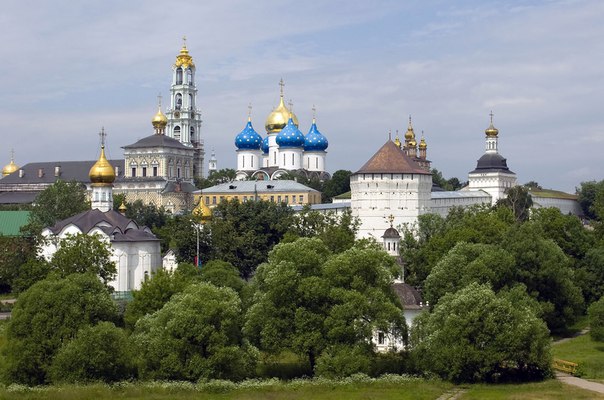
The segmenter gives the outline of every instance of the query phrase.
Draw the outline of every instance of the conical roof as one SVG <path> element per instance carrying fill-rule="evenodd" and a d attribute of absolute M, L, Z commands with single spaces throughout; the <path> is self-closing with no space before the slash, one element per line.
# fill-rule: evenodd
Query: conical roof
<path fill-rule="evenodd" d="M 355 173 L 399 173 L 416 174 L 431 175 L 431 173 L 423 169 L 400 149 L 393 141 L 389 140 Z"/>

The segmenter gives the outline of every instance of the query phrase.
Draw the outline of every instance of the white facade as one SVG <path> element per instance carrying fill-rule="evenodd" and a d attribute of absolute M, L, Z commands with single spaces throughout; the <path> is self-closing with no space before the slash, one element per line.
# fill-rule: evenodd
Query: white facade
<path fill-rule="evenodd" d="M 500 199 L 506 197 L 507 190 L 517 185 L 516 175 L 512 173 L 508 173 L 501 171 L 495 171 L 491 172 L 473 172 L 469 174 L 469 179 L 468 190 L 480 190 L 488 193 L 491 197 L 491 204 L 494 205 Z"/>
<path fill-rule="evenodd" d="M 260 169 L 262 166 L 262 154 L 261 150 L 242 149 L 237 151 L 237 171 L 251 171 Z"/>
<path fill-rule="evenodd" d="M 302 168 L 303 148 L 288 147 L 279 149 L 279 153 L 278 157 L 279 161 L 279 168 L 287 170 L 297 170 Z"/>
<path fill-rule="evenodd" d="M 326 171 L 325 159 L 326 159 L 326 151 L 304 151 L 304 157 L 303 168 L 309 171 L 317 171 L 319 172 Z"/>

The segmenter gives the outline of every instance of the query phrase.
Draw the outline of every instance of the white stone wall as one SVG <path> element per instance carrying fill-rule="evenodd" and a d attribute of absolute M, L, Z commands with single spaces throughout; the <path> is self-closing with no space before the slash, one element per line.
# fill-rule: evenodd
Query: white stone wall
<path fill-rule="evenodd" d="M 501 197 L 502 199 L 506 196 L 505 192 L 510 188 L 516 186 L 516 175 L 512 173 L 506 173 L 497 171 L 499 172 L 471 173 L 469 175 L 469 190 L 483 190 L 491 195 L 491 201 L 493 206 Z"/>
<path fill-rule="evenodd" d="M 458 191 L 456 192 L 439 192 L 439 196 L 446 196 L 446 193 L 451 193 L 451 197 L 432 197 L 431 201 L 430 212 L 434 214 L 437 214 L 444 218 L 448 215 L 449 211 L 454 207 L 470 207 L 474 205 L 486 204 L 491 206 L 492 202 L 491 195 L 483 191 L 479 191 L 484 195 L 480 196 L 476 196 L 476 192 L 465 191 L 469 196 L 463 196 L 464 191 Z"/>
<path fill-rule="evenodd" d="M 573 199 L 554 198 L 546 197 L 542 197 L 536 196 L 531 194 L 533 202 L 533 207 L 538 208 L 543 208 L 554 207 L 559 209 L 561 213 L 565 215 L 570 214 L 579 216 L 583 216 L 583 212 L 577 200 Z"/>
<path fill-rule="evenodd" d="M 258 150 L 237 150 L 237 171 L 253 171 L 258 170 L 261 166 L 261 152 Z"/>
<path fill-rule="evenodd" d="M 111 259 L 116 263 L 118 273 L 115 280 L 109 283 L 117 291 L 126 291 L 139 290 L 144 280 L 150 278 L 153 273 L 162 267 L 162 258 L 160 252 L 160 245 L 158 241 L 151 241 L 147 242 L 113 242 L 112 245 L 113 254 Z"/>
<path fill-rule="evenodd" d="M 303 168 L 309 171 L 315 172 L 313 171 L 321 172 L 325 171 L 325 166 L 326 152 L 322 151 L 310 151 L 304 152 L 303 159 L 304 159 L 303 164 Z"/>
<path fill-rule="evenodd" d="M 278 162 L 279 160 L 279 168 L 287 170 L 297 170 L 302 168 L 302 164 L 303 150 L 300 148 L 280 148 L 279 151 Z"/>

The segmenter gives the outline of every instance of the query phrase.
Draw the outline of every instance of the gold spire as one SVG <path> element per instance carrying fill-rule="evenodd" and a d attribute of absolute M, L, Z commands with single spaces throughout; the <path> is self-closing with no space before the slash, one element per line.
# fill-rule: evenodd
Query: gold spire
<path fill-rule="evenodd" d="M 265 124 L 265 128 L 268 133 L 277 133 L 286 126 L 291 114 L 294 123 L 298 128 L 299 123 L 296 115 L 285 106 L 284 99 L 283 89 L 284 83 L 282 78 L 279 83 L 281 87 L 280 92 L 280 100 L 279 104 L 268 116 Z"/>
<path fill-rule="evenodd" d="M 5 176 L 9 175 L 14 172 L 18 170 L 19 168 L 14 162 L 14 151 L 15 150 L 11 149 L 11 158 L 10 163 L 5 166 L 2 170 L 2 175 Z"/>
<path fill-rule="evenodd" d="M 316 122 L 316 108 L 314 104 L 313 103 L 312 110 L 312 124 L 315 124 Z"/>
<path fill-rule="evenodd" d="M 152 124 L 155 129 L 157 134 L 162 134 L 168 122 L 168 120 L 161 110 L 161 94 L 159 94 L 158 97 L 158 110 L 156 114 L 154 116 L 152 120 Z"/>
<path fill-rule="evenodd" d="M 399 133 L 397 128 L 396 133 L 396 134 L 394 142 L 397 146 L 400 149 L 402 145 L 402 144 L 399 138 Z"/>
<path fill-rule="evenodd" d="M 127 208 L 123 200 L 121 204 L 118 209 L 118 210 L 120 214 L 125 215 Z"/>
<path fill-rule="evenodd" d="M 186 46 L 186 36 L 183 36 L 183 45 L 180 51 L 179 55 L 177 55 L 175 64 L 173 65 L 176 67 L 181 67 L 186 68 L 191 67 L 195 67 L 195 65 L 192 58 L 189 54 L 188 50 Z"/>
<path fill-rule="evenodd" d="M 252 108 L 252 104 L 253 103 L 249 102 L 248 107 L 248 122 L 251 122 L 251 116 Z"/>
<path fill-rule="evenodd" d="M 491 111 L 489 115 L 490 115 L 490 123 L 489 127 L 485 130 L 485 133 L 487 137 L 497 137 L 499 132 L 497 128 L 494 127 L 493 122 L 493 117 L 494 115 L 492 111 Z"/>
<path fill-rule="evenodd" d="M 405 134 L 405 140 L 408 142 L 415 139 L 415 136 L 413 128 L 411 119 L 411 115 L 409 115 L 408 129 L 407 130 Z"/>
<path fill-rule="evenodd" d="M 212 212 L 208 206 L 203 202 L 203 196 L 200 196 L 200 199 L 198 204 L 192 211 L 192 213 L 196 220 L 202 224 L 204 224 L 210 220 L 212 216 Z"/>
<path fill-rule="evenodd" d="M 106 134 L 103 127 L 99 135 L 101 138 L 101 153 L 99 158 L 90 170 L 89 175 L 92 184 L 98 186 L 106 186 L 110 185 L 114 182 L 115 178 L 115 174 L 113 166 L 109 163 L 105 156 L 104 147 L 105 149 L 104 141 Z"/>

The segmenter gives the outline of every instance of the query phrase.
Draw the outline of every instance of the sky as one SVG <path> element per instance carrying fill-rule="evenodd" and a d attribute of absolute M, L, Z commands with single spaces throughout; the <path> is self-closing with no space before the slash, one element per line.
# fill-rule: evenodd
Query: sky
<path fill-rule="evenodd" d="M 404 134 L 410 114 L 418 140 L 424 130 L 430 161 L 444 176 L 465 179 L 485 150 L 484 130 L 488 127 L 491 109 L 499 132 L 499 150 L 521 182 L 536 181 L 544 187 L 572 192 L 583 181 L 604 179 L 604 166 L 601 155 L 604 145 L 604 1 L 596 0 L 489 1 L 485 0 L 438 1 L 282 0 L 245 1 L 235 0 L 174 2 L 147 0 L 64 1 L 4 0 L 0 17 L 0 166 L 9 163 L 12 148 L 18 165 L 39 161 L 92 160 L 98 158 L 100 127 L 106 130 L 108 157 L 123 158 L 122 147 L 154 133 L 150 121 L 157 110 L 157 94 L 169 94 L 173 64 L 182 44 L 183 35 L 196 65 L 197 103 L 202 113 L 206 160 L 215 148 L 219 168 L 236 168 L 234 137 L 244 128 L 251 102 L 253 127 L 264 137 L 264 120 L 279 101 L 279 79 L 284 78 L 286 100 L 291 99 L 303 133 L 310 129 L 313 104 L 316 108 L 317 127 L 329 140 L 327 170 L 358 170 L 388 138 L 388 132 Z"/>

